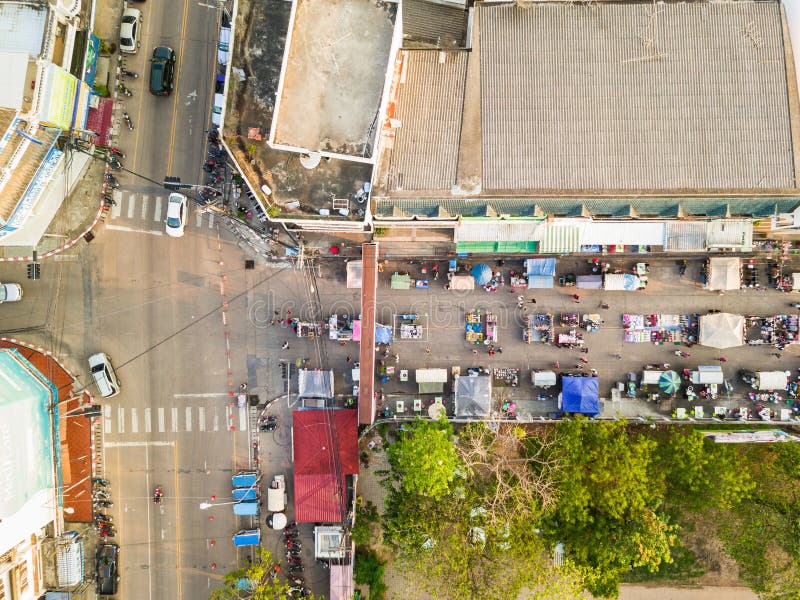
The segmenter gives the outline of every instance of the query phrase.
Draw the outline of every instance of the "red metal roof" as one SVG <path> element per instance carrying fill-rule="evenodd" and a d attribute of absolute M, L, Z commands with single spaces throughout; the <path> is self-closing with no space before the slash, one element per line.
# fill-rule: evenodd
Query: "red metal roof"
<path fill-rule="evenodd" d="M 298 410 L 293 413 L 293 443 L 295 518 L 298 522 L 339 522 L 343 521 L 347 490 L 346 476 L 358 473 L 358 415 L 355 409 L 329 409 L 325 410 Z"/>
<path fill-rule="evenodd" d="M 362 244 L 362 260 L 361 325 L 360 358 L 359 407 L 359 424 L 369 424 L 373 423 L 376 411 L 374 387 L 375 363 L 375 324 L 377 285 L 377 273 L 379 249 L 378 242 Z"/>

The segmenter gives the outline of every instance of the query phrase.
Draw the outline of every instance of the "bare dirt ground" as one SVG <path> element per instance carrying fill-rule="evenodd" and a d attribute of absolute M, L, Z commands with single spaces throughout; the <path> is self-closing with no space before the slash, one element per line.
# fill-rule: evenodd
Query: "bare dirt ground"
<path fill-rule="evenodd" d="M 715 587 L 711 586 L 693 589 L 684 588 L 661 587 L 638 585 L 623 585 L 620 589 L 619 600 L 717 600 L 721 599 L 730 600 L 757 600 L 758 596 L 747 588 L 723 586 Z"/>

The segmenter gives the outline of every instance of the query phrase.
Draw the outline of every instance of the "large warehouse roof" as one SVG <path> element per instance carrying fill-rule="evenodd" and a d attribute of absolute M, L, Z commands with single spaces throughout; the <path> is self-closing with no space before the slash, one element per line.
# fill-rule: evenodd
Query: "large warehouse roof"
<path fill-rule="evenodd" d="M 654 214 L 667 196 L 678 198 L 723 190 L 736 195 L 796 189 L 792 120 L 797 110 L 797 97 L 786 76 L 795 77 L 784 38 L 783 8 L 779 1 L 714 3 L 535 3 L 522 7 L 511 4 L 476 3 L 470 52 L 405 50 L 395 77 L 395 124 L 385 130 L 373 197 L 462 199 L 491 194 L 564 198 L 567 193 L 597 196 L 647 195 L 640 214 Z"/>

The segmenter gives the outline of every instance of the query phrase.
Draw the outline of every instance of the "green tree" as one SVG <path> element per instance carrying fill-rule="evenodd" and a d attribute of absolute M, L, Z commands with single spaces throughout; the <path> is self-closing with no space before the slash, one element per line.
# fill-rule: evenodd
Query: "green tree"
<path fill-rule="evenodd" d="M 374 551 L 358 549 L 356 553 L 356 557 L 354 565 L 354 580 L 358 583 L 369 586 L 369 596 L 370 600 L 380 600 L 384 595 L 386 591 L 386 586 L 383 582 L 383 577 L 385 565 Z"/>
<path fill-rule="evenodd" d="M 676 543 L 676 528 L 660 510 L 662 500 L 660 480 L 651 478 L 656 441 L 649 435 L 639 435 L 624 421 L 598 422 L 576 419 L 558 425 L 556 442 L 552 450 L 563 464 L 559 485 L 561 489 L 557 506 L 550 512 L 545 534 L 553 542 L 564 541 L 569 557 L 586 570 L 587 590 L 596 596 L 617 597 L 620 574 L 635 566 L 655 571 L 664 562 L 671 562 L 670 548 Z"/>
<path fill-rule="evenodd" d="M 247 566 L 227 573 L 223 578 L 223 586 L 210 594 L 209 600 L 286 600 L 290 599 L 288 586 L 278 580 L 274 570 L 276 565 L 270 552 L 259 547 L 256 560 Z"/>
<path fill-rule="evenodd" d="M 388 456 L 395 478 L 404 490 L 415 495 L 436 499 L 440 498 L 448 492 L 455 475 L 459 462 L 452 440 L 452 426 L 446 421 L 437 422 L 417 420 L 409 430 L 401 433 L 401 437 L 388 448 Z"/>

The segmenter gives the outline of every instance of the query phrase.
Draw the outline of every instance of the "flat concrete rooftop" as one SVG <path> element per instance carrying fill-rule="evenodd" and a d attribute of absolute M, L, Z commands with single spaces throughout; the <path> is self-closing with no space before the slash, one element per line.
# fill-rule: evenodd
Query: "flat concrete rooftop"
<path fill-rule="evenodd" d="M 324 151 L 360 157 L 371 157 L 395 21 L 396 5 L 369 0 L 295 0 L 288 50 L 282 69 L 283 84 L 278 93 L 278 101 L 271 139 L 272 143 L 315 151 Z"/>

